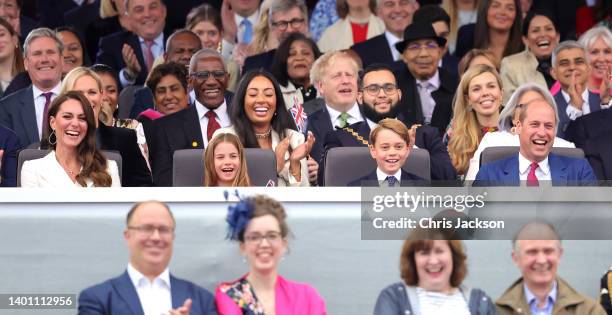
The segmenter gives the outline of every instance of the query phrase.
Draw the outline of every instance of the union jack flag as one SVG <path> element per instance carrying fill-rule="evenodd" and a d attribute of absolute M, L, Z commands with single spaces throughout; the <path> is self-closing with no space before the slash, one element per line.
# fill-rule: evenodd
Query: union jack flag
<path fill-rule="evenodd" d="M 305 112 L 304 111 L 302 104 L 298 101 L 297 97 L 294 96 L 294 105 L 290 108 L 290 112 L 294 120 L 299 132 L 304 134 L 306 133 L 307 123 L 307 116 Z"/>

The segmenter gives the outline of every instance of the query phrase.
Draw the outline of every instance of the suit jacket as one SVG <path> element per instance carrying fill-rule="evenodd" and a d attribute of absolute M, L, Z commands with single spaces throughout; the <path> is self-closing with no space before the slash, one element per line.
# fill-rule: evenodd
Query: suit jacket
<path fill-rule="evenodd" d="M 460 59 L 470 50 L 474 48 L 475 24 L 476 23 L 471 23 L 461 26 L 458 31 L 456 43 L 455 56 Z"/>
<path fill-rule="evenodd" d="M 174 151 L 184 149 L 204 149 L 204 145 L 199 118 L 197 112 L 196 105 L 192 105 L 187 108 L 173 114 L 159 118 L 153 121 L 152 128 L 152 132 L 154 135 L 154 140 L 149 147 L 150 162 L 155 186 L 172 186 L 172 177 L 173 157 Z M 226 101 L 228 112 L 230 109 L 231 100 L 226 97 Z"/>
<path fill-rule="evenodd" d="M 325 102 L 323 98 L 319 97 L 316 98 L 309 101 L 305 102 L 303 106 L 304 110 L 308 116 L 324 108 L 325 108 Z"/>
<path fill-rule="evenodd" d="M 612 136 L 612 129 L 602 133 L 597 136 L 586 141 L 586 143 L 583 148 L 587 159 L 592 167 L 596 175 L 599 180 L 612 181 L 612 143 L 610 140 Z M 610 182 L 605 184 L 610 185 Z"/>
<path fill-rule="evenodd" d="M 138 146 L 136 134 L 134 130 L 126 128 L 114 127 L 107 126 L 100 122 L 97 131 L 97 145 L 100 150 L 111 150 L 118 151 L 122 157 L 122 187 L 136 187 L 153 186 L 152 177 L 146 162 Z"/>
<path fill-rule="evenodd" d="M 378 177 L 377 177 L 376 169 L 369 174 L 359 178 L 353 181 L 349 182 L 347 186 L 354 187 L 379 187 Z M 424 186 L 428 185 L 428 181 L 411 173 L 407 172 L 402 169 L 401 172 L 401 178 L 400 185 L 401 187 Z"/>
<path fill-rule="evenodd" d="M 503 82 L 504 104 L 506 104 L 510 97 L 519 86 L 525 83 L 535 83 L 546 89 L 548 89 L 546 81 L 543 74 L 537 70 L 538 65 L 538 61 L 533 53 L 526 49 L 522 52 L 508 56 L 502 59 L 501 63 L 500 74 Z"/>
<path fill-rule="evenodd" d="M 133 33 L 125 31 L 121 31 L 101 38 L 98 46 L 99 48 L 95 63 L 100 63 L 105 64 L 119 71 L 126 66 L 121 53 L 123 45 L 127 43 L 133 49 L 135 54 L 142 69 L 138 75 L 135 82 L 136 85 L 143 85 L 147 76 L 146 62 L 145 61 L 143 52 L 137 35 Z M 165 39 L 168 37 L 164 37 L 164 46 L 165 44 Z"/>
<path fill-rule="evenodd" d="M 276 50 L 277 49 L 275 49 L 255 55 L 247 57 L 244 62 L 242 70 L 242 74 L 244 74 L 251 70 L 256 69 L 262 68 L 268 71 L 271 71 L 271 68 Z"/>
<path fill-rule="evenodd" d="M 143 310 L 136 289 L 133 285 L 127 271 L 120 276 L 85 289 L 79 294 L 78 301 L 78 315 L 104 315 L 108 314 L 117 315 L 144 315 Z M 172 307 L 177 308 L 183 305 L 184 301 L 189 297 L 193 302 L 190 314 L 195 315 L 210 315 L 217 314 L 213 296 L 206 290 L 193 283 L 180 279 L 170 275 L 170 283 L 172 303 Z"/>
<path fill-rule="evenodd" d="M 457 176 L 456 172 L 452 164 L 446 147 L 443 143 L 438 131 L 434 128 L 429 126 L 422 126 L 416 129 L 415 144 L 418 148 L 426 149 L 430 155 L 431 180 L 435 181 L 451 181 L 456 180 Z M 326 135 L 324 147 L 326 152 L 330 149 L 336 147 L 353 147 L 360 146 L 364 147 L 368 146 L 364 142 L 357 139 L 347 128 L 331 131 Z M 348 126 L 364 139 L 368 140 L 370 132 L 370 128 L 367 122 L 363 121 Z M 324 168 L 324 163 L 321 163 L 320 168 Z"/>
<path fill-rule="evenodd" d="M 386 37 L 384 33 L 377 36 L 371 38 L 363 42 L 354 45 L 350 48 L 357 53 L 361 59 L 365 69 L 369 65 L 375 63 L 381 63 L 385 64 L 390 65 L 394 62 L 393 56 Z"/>
<path fill-rule="evenodd" d="M 597 180 L 591 167 L 585 159 L 567 157 L 550 153 L 548 157 L 548 161 L 550 169 L 552 182 L 553 186 L 584 186 L 595 185 Z M 520 184 L 518 155 L 513 156 L 482 165 L 473 184 L 475 186 L 519 186 Z"/>
<path fill-rule="evenodd" d="M 21 32 L 20 41 L 23 46 L 25 39 L 30 32 L 40 26 L 39 22 L 29 17 L 22 14 L 20 16 L 20 30 Z M 43 2 L 48 2 L 46 1 L 40 1 Z"/>
<path fill-rule="evenodd" d="M 448 52 L 447 52 L 443 55 L 442 60 L 442 62 L 441 67 L 454 77 L 458 77 L 458 71 L 459 59 L 453 55 L 452 55 Z"/>
<path fill-rule="evenodd" d="M 30 79 L 29 75 L 27 71 L 25 72 L 21 72 L 16 75 L 11 81 L 7 87 L 2 93 L 2 97 L 5 97 L 18 91 L 26 88 L 32 84 L 31 77 Z"/>
<path fill-rule="evenodd" d="M 41 141 L 37 125 L 34 100 L 32 86 L 30 85 L 29 87 L 16 92 L 0 100 L 0 124 L 2 124 L 16 133 L 22 145 L 27 146 L 33 143 Z"/>
<path fill-rule="evenodd" d="M 0 164 L 0 187 L 16 187 L 17 171 L 17 154 L 21 147 L 17 135 L 11 130 L 0 125 L 0 150 L 4 150 Z"/>
<path fill-rule="evenodd" d="M 432 92 L 431 95 L 436 104 L 431 119 L 431 126 L 436 128 L 443 134 L 450 123 L 453 113 L 453 98 L 458 85 L 457 77 L 450 74 L 442 68 L 438 68 L 440 81 L 440 86 L 437 90 Z M 397 81 L 402 93 L 402 98 L 399 105 L 401 108 L 400 112 L 405 116 L 407 126 L 415 124 L 424 124 L 424 117 L 416 81 L 405 65 L 402 70 L 396 71 L 396 75 Z"/>
<path fill-rule="evenodd" d="M 561 91 L 559 91 L 554 97 L 557 106 L 559 118 L 559 122 L 558 126 L 557 135 L 558 137 L 563 138 L 567 140 L 565 133 L 568 128 L 571 121 L 569 117 L 566 112 L 566 110 L 569 105 L 566 101 Z M 589 91 L 589 101 L 590 113 L 594 113 L 601 110 L 601 101 L 599 95 Z M 591 115 L 589 114 L 584 116 Z"/>
<path fill-rule="evenodd" d="M 576 147 L 583 148 L 588 140 L 608 131 L 612 129 L 612 110 L 606 109 L 607 110 L 602 110 L 586 115 L 580 117 L 573 121 L 569 122 L 565 135 L 567 140 L 575 143 Z"/>
<path fill-rule="evenodd" d="M 56 158 L 55 151 L 52 151 L 42 158 L 26 161 L 24 163 L 21 170 L 21 187 L 40 188 L 81 188 L 80 184 L 73 182 L 64 169 L 59 163 Z M 107 160 L 107 170 L 112 180 L 111 187 L 121 187 L 118 168 L 116 162 L 112 160 Z M 89 178 L 86 182 L 88 187 L 93 187 L 93 181 Z"/>

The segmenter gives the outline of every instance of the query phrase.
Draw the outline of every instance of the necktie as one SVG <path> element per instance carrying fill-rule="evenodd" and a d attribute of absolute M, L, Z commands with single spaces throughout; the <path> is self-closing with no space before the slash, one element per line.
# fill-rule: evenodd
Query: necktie
<path fill-rule="evenodd" d="M 342 128 L 346 127 L 348 124 L 349 113 L 343 112 L 339 115 L 339 127 Z"/>
<path fill-rule="evenodd" d="M 149 71 L 153 70 L 151 69 L 155 58 L 152 51 L 152 46 L 154 45 L 154 41 L 150 40 L 145 40 L 146 51 L 145 52 L 145 60 L 148 72 Z"/>
<path fill-rule="evenodd" d="M 208 119 L 207 132 L 207 138 L 209 141 L 212 137 L 214 132 L 221 127 L 217 120 L 216 121 L 217 114 L 213 111 L 209 110 L 205 115 Z"/>
<path fill-rule="evenodd" d="M 43 118 L 41 128 L 41 136 L 43 139 L 46 135 L 47 126 L 48 122 L 48 112 L 49 106 L 51 102 L 51 98 L 54 94 L 51 92 L 47 92 L 40 94 L 45 97 L 45 103 L 43 111 Z"/>
<path fill-rule="evenodd" d="M 527 186 L 531 187 L 535 187 L 539 186 L 539 182 L 538 179 L 535 174 L 536 169 L 539 167 L 538 163 L 534 162 L 530 165 L 530 169 L 529 172 L 527 176 Z"/>
<path fill-rule="evenodd" d="M 397 183 L 397 179 L 393 176 L 387 176 L 385 180 L 387 183 L 389 188 L 390 187 L 395 187 L 396 183 Z"/>
<path fill-rule="evenodd" d="M 251 41 L 253 36 L 253 26 L 251 22 L 247 19 L 246 18 L 240 23 L 244 28 L 243 36 L 241 42 L 246 44 L 250 44 Z"/>
<path fill-rule="evenodd" d="M 426 124 L 430 124 L 433 113 L 433 111 L 435 104 L 431 104 L 430 95 L 428 90 L 432 85 L 428 82 L 417 82 L 419 96 L 421 103 L 421 107 L 424 120 Z"/>

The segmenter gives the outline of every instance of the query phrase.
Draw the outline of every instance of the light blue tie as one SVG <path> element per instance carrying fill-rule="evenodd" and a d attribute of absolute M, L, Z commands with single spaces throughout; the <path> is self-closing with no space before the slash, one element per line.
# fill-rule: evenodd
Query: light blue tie
<path fill-rule="evenodd" d="M 253 34 L 253 26 L 251 22 L 247 19 L 246 18 L 241 22 L 241 26 L 245 27 L 244 28 L 244 31 L 241 43 L 249 44 L 252 40 Z"/>

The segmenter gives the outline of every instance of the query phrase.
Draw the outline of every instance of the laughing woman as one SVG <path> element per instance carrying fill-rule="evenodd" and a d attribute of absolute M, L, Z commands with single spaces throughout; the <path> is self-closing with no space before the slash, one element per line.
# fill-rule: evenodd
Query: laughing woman
<path fill-rule="evenodd" d="M 43 158 L 24 162 L 21 174 L 21 187 L 43 187 L 50 188 L 79 187 L 120 187 L 120 182 L 117 165 L 114 161 L 106 159 L 96 147 L 96 125 L 93 110 L 88 100 L 81 92 L 69 91 L 58 96 L 49 107 L 45 134 L 49 134 L 48 141 L 51 152 Z"/>
<path fill-rule="evenodd" d="M 325 303 L 314 288 L 307 284 L 299 283 L 288 280 L 278 274 L 278 266 L 288 249 L 289 228 L 286 219 L 286 213 L 282 205 L 278 201 L 262 195 L 244 199 L 234 206 L 230 206 L 227 221 L 229 225 L 228 238 L 239 243 L 241 255 L 245 258 L 249 266 L 249 273 L 237 280 L 220 284 L 216 289 L 215 297 L 218 313 L 222 315 L 282 315 L 286 314 L 297 315 L 326 315 Z"/>
<path fill-rule="evenodd" d="M 223 187 L 239 187 L 250 186 L 250 179 L 248 175 L 248 171 L 245 156 L 244 149 L 237 136 L 229 133 L 218 135 L 211 140 L 206 148 L 204 159 L 205 168 L 204 185 L 208 187 L 214 186 Z"/>

